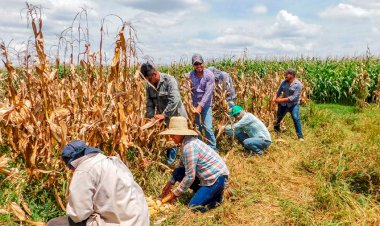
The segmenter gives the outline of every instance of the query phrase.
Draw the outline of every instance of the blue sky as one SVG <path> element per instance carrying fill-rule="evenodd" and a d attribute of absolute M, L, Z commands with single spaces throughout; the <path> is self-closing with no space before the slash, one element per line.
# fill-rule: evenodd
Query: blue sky
<path fill-rule="evenodd" d="M 263 58 L 308 56 L 313 57 L 342 56 L 355 56 L 365 54 L 368 44 L 372 53 L 377 55 L 380 50 L 380 0 L 321 0 L 317 1 L 295 0 L 270 0 L 264 1 L 230 0 L 112 0 L 107 1 L 93 0 L 35 0 L 29 2 L 44 6 L 44 28 L 45 42 L 51 51 L 58 42 L 57 35 L 64 29 L 69 26 L 77 12 L 83 7 L 88 8 L 89 26 L 93 52 L 98 52 L 101 19 L 110 14 L 117 14 L 126 21 L 130 21 L 136 28 L 139 39 L 138 46 L 141 51 L 139 55 L 142 60 L 146 55 L 153 59 L 156 64 L 162 64 L 183 59 L 189 59 L 194 52 L 201 53 L 206 58 L 221 58 L 241 55 L 246 48 L 250 57 L 259 57 Z M 24 11 L 20 10 L 26 6 L 23 0 L 1 0 L 0 17 L 0 39 L 8 44 L 12 40 L 10 46 L 21 51 L 26 48 L 24 42 L 33 34 L 28 26 Z M 108 33 L 105 40 L 104 50 L 110 60 L 112 56 L 113 45 L 120 23 L 117 19 L 108 17 L 106 24 Z"/>

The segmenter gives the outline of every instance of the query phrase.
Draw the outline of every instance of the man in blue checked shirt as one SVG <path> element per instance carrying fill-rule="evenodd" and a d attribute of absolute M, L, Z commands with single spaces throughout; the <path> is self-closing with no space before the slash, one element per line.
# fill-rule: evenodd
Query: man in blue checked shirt
<path fill-rule="evenodd" d="M 219 154 L 202 141 L 197 138 L 197 133 L 194 131 L 189 129 L 186 118 L 179 116 L 170 118 L 169 128 L 159 135 L 170 135 L 176 144 L 181 146 L 182 151 L 180 164 L 173 172 L 172 177 L 167 183 L 163 190 L 161 197 L 163 203 L 170 202 L 183 193 L 189 188 L 193 190 L 194 194 L 188 205 L 194 210 L 204 212 L 211 208 L 213 208 L 222 203 L 223 192 L 227 182 L 229 171 L 225 163 L 219 155 Z M 173 185 L 177 182 L 179 182 L 178 187 L 172 190 Z"/>
<path fill-rule="evenodd" d="M 235 136 L 240 143 L 244 146 L 245 150 L 251 153 L 259 154 L 259 155 L 263 154 L 263 151 L 269 147 L 271 143 L 271 137 L 269 132 L 267 128 L 261 120 L 260 120 L 251 113 L 244 111 L 241 106 L 236 105 L 232 108 L 231 112 L 232 116 L 236 118 L 238 121 L 232 125 L 228 125 L 224 127 L 224 131 L 227 135 L 231 136 Z"/>
<path fill-rule="evenodd" d="M 204 62 L 202 56 L 198 54 L 194 54 L 192 58 L 192 62 L 194 70 L 190 72 L 189 77 L 191 84 L 192 98 L 192 102 L 196 115 L 195 120 L 199 131 L 204 133 L 206 139 L 209 146 L 215 150 L 217 150 L 216 144 L 216 140 L 213 129 L 212 120 L 212 102 L 215 82 L 214 79 L 214 74 L 209 70 L 205 68 Z"/>
<path fill-rule="evenodd" d="M 297 136 L 300 141 L 304 141 L 301 122 L 300 117 L 300 97 L 302 89 L 302 85 L 300 81 L 296 79 L 296 72 L 292 69 L 287 69 L 285 73 L 286 78 L 281 84 L 272 100 L 274 102 L 278 104 L 277 119 L 274 128 L 276 132 L 280 132 L 280 124 L 287 112 L 290 112 L 292 118 L 295 126 Z"/>

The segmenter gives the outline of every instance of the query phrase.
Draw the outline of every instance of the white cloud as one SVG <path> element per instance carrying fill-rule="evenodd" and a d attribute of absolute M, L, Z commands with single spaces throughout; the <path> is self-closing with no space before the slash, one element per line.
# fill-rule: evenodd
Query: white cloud
<path fill-rule="evenodd" d="M 264 5 L 257 5 L 252 8 L 254 9 L 252 9 L 255 14 L 266 14 L 268 10 L 266 6 Z"/>
<path fill-rule="evenodd" d="M 359 19 L 371 20 L 380 17 L 380 2 L 376 0 L 357 1 L 353 0 L 349 0 L 334 6 L 330 6 L 318 14 L 324 18 L 329 18 L 346 20 Z"/>
<path fill-rule="evenodd" d="M 173 11 L 178 11 L 178 10 L 182 11 L 192 9 L 204 10 L 208 7 L 205 3 L 200 0 L 153 0 L 155 1 L 147 0 L 121 0 L 119 1 L 122 5 L 146 11 L 149 11 L 159 13 Z"/>
<path fill-rule="evenodd" d="M 328 8 L 320 13 L 321 18 L 322 17 L 331 18 L 353 18 L 351 17 L 364 19 L 369 18 L 371 15 L 370 11 L 365 9 L 348 4 L 341 3 L 336 6 L 335 6 Z"/>
<path fill-rule="evenodd" d="M 297 16 L 290 13 L 285 10 L 281 10 L 277 15 L 276 17 L 276 21 L 273 27 L 273 33 L 279 35 L 292 37 L 293 36 L 313 36 L 319 33 L 320 33 L 321 29 L 320 26 L 313 24 L 308 24 L 304 22 Z"/>

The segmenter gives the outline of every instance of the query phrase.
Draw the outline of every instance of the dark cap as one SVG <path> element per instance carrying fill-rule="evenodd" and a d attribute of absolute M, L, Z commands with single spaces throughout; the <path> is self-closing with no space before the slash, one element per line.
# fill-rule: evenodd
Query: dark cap
<path fill-rule="evenodd" d="M 151 76 L 156 69 L 151 64 L 147 62 L 148 63 L 143 63 L 141 66 L 140 70 L 144 77 L 146 77 Z"/>
<path fill-rule="evenodd" d="M 192 64 L 199 63 L 203 63 L 204 62 L 202 56 L 199 54 L 194 54 L 192 57 Z"/>
<path fill-rule="evenodd" d="M 290 74 L 294 76 L 296 76 L 296 71 L 290 68 L 288 69 L 284 72 L 286 74 L 284 75 Z"/>
<path fill-rule="evenodd" d="M 75 140 L 70 142 L 65 146 L 64 147 L 62 151 L 61 156 L 63 160 L 69 168 L 74 168 L 71 164 L 71 162 L 85 155 L 93 153 L 101 153 L 101 150 L 96 148 L 87 146 L 82 140 Z"/>

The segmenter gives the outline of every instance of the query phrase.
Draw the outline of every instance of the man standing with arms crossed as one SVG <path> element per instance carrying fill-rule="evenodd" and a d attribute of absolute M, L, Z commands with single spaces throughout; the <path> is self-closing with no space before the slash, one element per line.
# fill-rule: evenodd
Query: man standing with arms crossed
<path fill-rule="evenodd" d="M 274 102 L 278 104 L 277 119 L 273 129 L 277 132 L 280 132 L 280 124 L 287 112 L 290 112 L 292 118 L 295 126 L 297 136 L 300 141 L 304 141 L 301 122 L 300 117 L 300 98 L 302 87 L 301 82 L 295 78 L 297 73 L 292 69 L 287 69 L 285 73 L 286 78 L 281 84 L 272 100 Z"/>
<path fill-rule="evenodd" d="M 207 140 L 208 145 L 215 150 L 217 150 L 216 144 L 216 140 L 213 129 L 212 122 L 212 103 L 214 87 L 215 82 L 213 73 L 209 70 L 205 68 L 204 62 L 202 56 L 198 54 L 194 54 L 192 57 L 192 63 L 194 70 L 190 72 L 189 78 L 191 82 L 192 100 L 193 107 L 195 108 L 196 117 L 195 118 L 197 126 L 199 131 L 203 131 L 205 136 Z"/>

